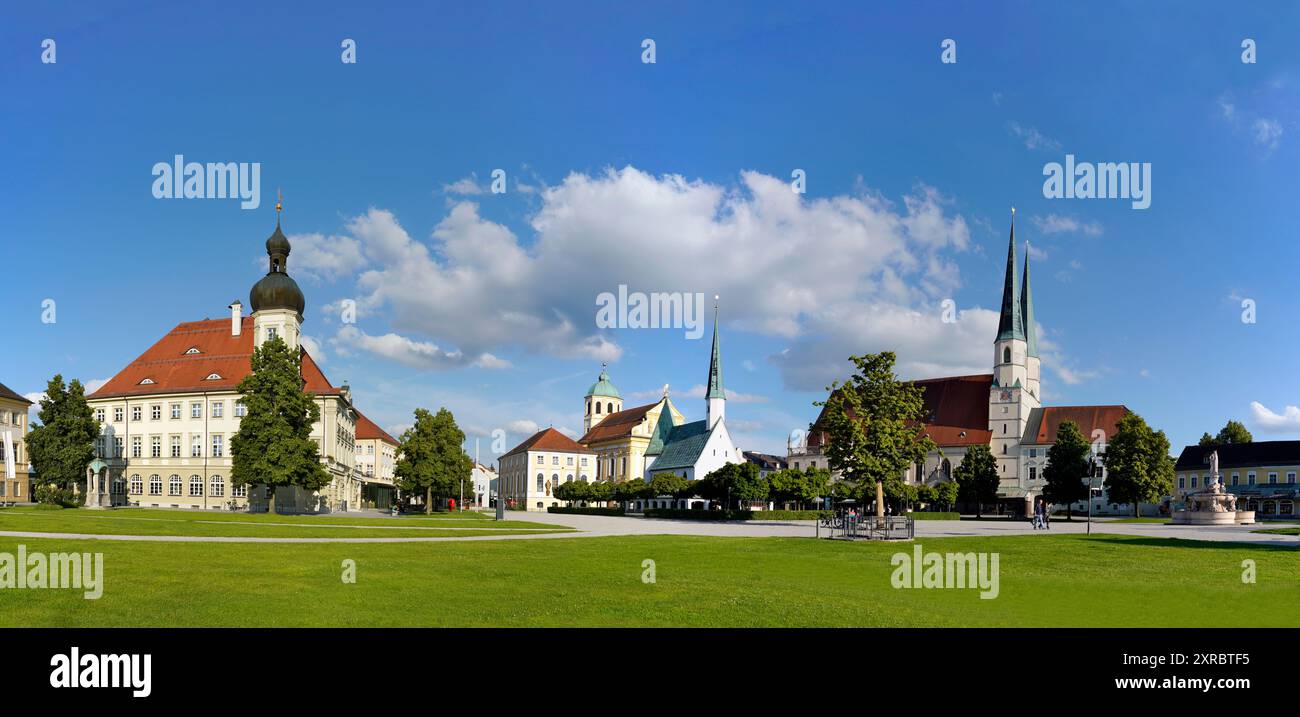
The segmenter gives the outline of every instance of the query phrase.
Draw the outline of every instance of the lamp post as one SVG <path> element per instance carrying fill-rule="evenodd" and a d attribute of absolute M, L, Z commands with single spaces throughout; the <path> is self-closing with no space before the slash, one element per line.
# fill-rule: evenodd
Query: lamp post
<path fill-rule="evenodd" d="M 1091 452 L 1088 461 L 1087 484 L 1087 500 L 1088 506 L 1087 529 L 1087 534 L 1091 535 L 1091 525 L 1093 501 L 1093 478 L 1095 473 L 1096 457 L 1096 452 Z"/>

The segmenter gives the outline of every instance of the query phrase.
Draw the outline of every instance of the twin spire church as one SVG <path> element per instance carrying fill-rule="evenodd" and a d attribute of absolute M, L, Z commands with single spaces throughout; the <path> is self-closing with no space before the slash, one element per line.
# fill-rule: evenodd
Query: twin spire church
<path fill-rule="evenodd" d="M 989 445 L 995 459 L 1000 480 L 999 500 L 1014 512 L 1030 511 L 1046 485 L 1041 474 L 1061 423 L 1073 421 L 1088 441 L 1106 443 L 1115 435 L 1117 423 L 1129 410 L 1122 405 L 1044 407 L 1042 403 L 1039 355 L 1027 248 L 1023 270 L 1018 272 L 1013 212 L 1003 285 L 999 324 L 994 340 L 993 373 L 915 380 L 923 390 L 926 433 L 939 447 L 906 473 L 905 480 L 912 485 L 933 485 L 953 479 L 953 471 L 960 463 L 968 446 L 983 443 Z M 804 441 L 790 443 L 788 461 L 790 468 L 829 467 L 824 450 L 827 440 L 819 416 Z"/>

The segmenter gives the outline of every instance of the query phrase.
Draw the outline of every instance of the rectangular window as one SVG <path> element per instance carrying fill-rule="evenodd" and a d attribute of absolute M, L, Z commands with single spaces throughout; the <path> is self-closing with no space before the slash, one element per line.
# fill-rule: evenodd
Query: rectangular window
<path fill-rule="evenodd" d="M 210 478 L 210 491 L 209 495 L 212 497 L 224 497 L 224 482 L 221 476 L 215 475 Z"/>
<path fill-rule="evenodd" d="M 267 330 L 267 340 L 274 339 L 277 335 L 277 329 L 274 327 L 269 327 Z"/>
<path fill-rule="evenodd" d="M 573 456 L 568 456 L 566 459 L 566 463 L 569 467 L 574 465 L 574 460 Z"/>
<path fill-rule="evenodd" d="M 1239 474 L 1234 472 L 1231 476 L 1231 485 L 1235 486 L 1239 484 Z"/>
<path fill-rule="evenodd" d="M 171 419 L 176 420 L 182 417 L 182 403 L 172 403 L 170 406 L 170 415 Z"/>
<path fill-rule="evenodd" d="M 1029 480 L 1032 481 L 1036 480 L 1037 476 L 1037 467 L 1029 467 Z"/>
<path fill-rule="evenodd" d="M 181 436 L 177 435 L 173 435 L 170 440 L 171 450 L 171 457 L 176 458 L 182 457 L 182 443 Z"/>
<path fill-rule="evenodd" d="M 105 409 L 101 408 L 97 408 L 95 411 L 95 420 L 101 423 L 105 422 Z"/>
<path fill-rule="evenodd" d="M 247 485 L 237 485 L 232 487 L 231 496 L 237 498 L 247 498 Z"/>
<path fill-rule="evenodd" d="M 123 422 L 123 408 L 119 407 L 113 407 L 113 422 Z"/>
<path fill-rule="evenodd" d="M 219 401 L 213 403 L 211 407 L 211 416 L 214 418 L 222 418 L 224 415 L 224 402 Z"/>
<path fill-rule="evenodd" d="M 139 436 L 131 436 L 131 458 L 138 458 L 142 457 L 142 438 Z"/>
<path fill-rule="evenodd" d="M 1185 482 L 1186 484 L 1185 476 L 1178 476 L 1178 486 L 1181 491 L 1186 488 Z"/>
<path fill-rule="evenodd" d="M 559 457 L 560 456 L 556 455 L 552 457 L 552 465 L 554 466 L 558 466 L 559 464 Z"/>
<path fill-rule="evenodd" d="M 1256 484 L 1256 473 L 1252 471 L 1253 472 L 1248 472 L 1247 477 L 1247 483 L 1252 486 Z"/>
<path fill-rule="evenodd" d="M 202 417 L 202 403 L 191 403 L 191 418 L 197 419 Z"/>
<path fill-rule="evenodd" d="M 156 458 L 160 458 L 162 455 L 162 449 L 161 436 L 151 436 L 151 457 Z"/>
<path fill-rule="evenodd" d="M 1274 472 L 1270 472 L 1268 475 L 1268 484 L 1277 484 L 1277 476 L 1278 474 Z"/>
<path fill-rule="evenodd" d="M 1294 484 L 1296 481 L 1296 472 L 1287 472 L 1287 484 Z"/>
<path fill-rule="evenodd" d="M 1198 476 L 1194 474 L 1191 475 L 1190 484 L 1191 488 L 1198 488 Z"/>
<path fill-rule="evenodd" d="M 541 454 L 537 456 L 537 461 L 536 461 L 538 465 L 543 465 L 544 463 L 544 458 Z"/>
<path fill-rule="evenodd" d="M 223 435 L 217 434 L 212 436 L 212 450 L 211 457 L 223 457 Z"/>
<path fill-rule="evenodd" d="M 151 405 L 151 420 L 161 420 L 162 408 L 160 404 Z"/>
<path fill-rule="evenodd" d="M 140 406 L 131 407 L 131 421 L 140 421 L 142 417 L 142 410 Z"/>
<path fill-rule="evenodd" d="M 245 404 L 241 401 L 236 401 L 234 407 L 234 417 L 241 418 L 245 416 L 247 410 Z"/>
<path fill-rule="evenodd" d="M 203 456 L 202 435 L 200 434 L 192 434 L 191 439 L 191 457 L 199 458 Z"/>
<path fill-rule="evenodd" d="M 123 439 L 120 437 L 114 437 L 113 441 L 114 445 L 114 457 L 119 458 L 123 457 Z"/>
<path fill-rule="evenodd" d="M 584 467 L 588 465 L 588 461 L 587 457 L 583 456 L 585 457 L 581 457 L 580 461 L 580 465 Z"/>

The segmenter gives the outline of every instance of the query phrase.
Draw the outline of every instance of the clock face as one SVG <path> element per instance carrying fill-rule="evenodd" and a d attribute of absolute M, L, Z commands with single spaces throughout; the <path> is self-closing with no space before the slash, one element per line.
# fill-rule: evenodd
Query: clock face
<path fill-rule="evenodd" d="M 1009 390 L 1003 389 L 1000 394 L 1000 401 L 1012 401 L 1012 392 Z"/>

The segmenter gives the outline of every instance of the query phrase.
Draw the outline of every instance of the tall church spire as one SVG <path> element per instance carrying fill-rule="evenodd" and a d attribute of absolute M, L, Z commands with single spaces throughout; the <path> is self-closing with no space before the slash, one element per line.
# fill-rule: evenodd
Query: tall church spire
<path fill-rule="evenodd" d="M 1026 241 L 1026 256 L 1020 290 L 1020 311 L 1024 334 L 1027 345 L 1027 356 L 1034 357 L 1038 356 L 1035 331 L 1032 295 L 1030 284 L 1029 259 L 1029 245 Z"/>
<path fill-rule="evenodd" d="M 1000 319 L 997 340 L 1025 338 L 1016 274 L 1016 264 L 1014 215 L 1016 211 L 1012 207 L 1012 219 L 1006 266 Z"/>
<path fill-rule="evenodd" d="M 725 389 L 723 383 L 720 352 L 720 341 L 718 325 L 718 313 L 717 296 L 715 296 L 715 316 L 711 357 L 706 397 L 707 409 L 707 424 L 710 429 L 719 421 L 724 418 L 725 410 Z"/>

